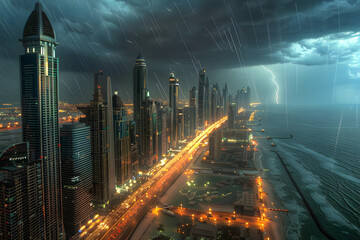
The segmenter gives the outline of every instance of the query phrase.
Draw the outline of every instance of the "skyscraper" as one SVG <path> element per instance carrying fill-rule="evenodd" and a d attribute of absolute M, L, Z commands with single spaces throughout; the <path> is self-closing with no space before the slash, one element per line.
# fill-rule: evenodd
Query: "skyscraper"
<path fill-rule="evenodd" d="M 131 157 L 131 152 L 130 129 L 130 121 L 124 108 L 125 107 L 120 97 L 116 91 L 113 96 L 114 129 L 115 153 L 115 168 L 116 184 L 118 188 L 126 181 L 133 177 L 133 173 Z"/>
<path fill-rule="evenodd" d="M 229 90 L 228 85 L 226 82 L 223 90 L 223 97 L 222 95 L 223 100 L 224 114 L 225 115 L 229 114 L 228 113 L 229 96 Z"/>
<path fill-rule="evenodd" d="M 139 154 L 136 139 L 136 126 L 135 121 L 130 121 L 129 123 L 129 127 L 130 145 L 130 152 L 132 168 L 132 175 L 136 177 L 138 177 L 139 161 Z"/>
<path fill-rule="evenodd" d="M 156 117 L 156 106 L 155 101 L 152 100 L 149 92 L 147 91 L 146 95 L 146 99 L 143 103 L 141 108 L 142 112 L 141 115 L 144 116 L 142 133 L 142 137 L 140 139 L 142 147 L 143 146 L 142 150 L 141 163 L 144 166 L 151 167 L 156 162 L 157 158 L 155 152 L 157 148 L 158 147 L 153 145 L 156 144 L 156 140 L 154 138 L 157 130 Z"/>
<path fill-rule="evenodd" d="M 179 141 L 183 140 L 185 136 L 184 131 L 185 124 L 184 119 L 184 109 L 182 108 L 178 108 L 177 121 L 177 136 Z"/>
<path fill-rule="evenodd" d="M 220 160 L 222 153 L 222 139 L 223 133 L 222 135 L 222 130 L 218 129 L 216 130 L 210 134 L 209 139 L 209 158 L 213 160 Z"/>
<path fill-rule="evenodd" d="M 190 107 L 187 105 L 186 104 L 183 108 L 183 112 L 184 126 L 184 138 L 186 138 L 193 135 L 195 134 L 191 134 L 190 129 Z"/>
<path fill-rule="evenodd" d="M 250 87 L 246 87 L 248 88 L 246 90 L 244 86 L 242 89 L 237 91 L 237 93 L 235 97 L 235 101 L 237 105 L 237 108 L 241 108 L 248 109 L 250 105 Z"/>
<path fill-rule="evenodd" d="M 218 94 L 218 89 L 217 87 L 213 85 L 211 88 L 210 105 L 210 123 L 213 123 L 217 121 L 219 117 L 220 101 L 219 92 Z"/>
<path fill-rule="evenodd" d="M 237 111 L 236 104 L 234 103 L 230 103 L 228 109 L 228 118 L 227 125 L 228 129 L 234 129 L 236 116 L 237 115 Z"/>
<path fill-rule="evenodd" d="M 204 119 L 206 123 L 210 122 L 210 100 L 211 102 L 210 96 L 211 92 L 210 91 L 210 85 L 208 77 L 206 77 L 205 84 L 204 104 L 204 115 L 205 115 Z M 206 125 L 205 127 L 207 127 Z"/>
<path fill-rule="evenodd" d="M 156 102 L 157 112 L 157 128 L 158 148 L 158 152 L 159 158 L 167 153 L 167 141 L 166 126 L 167 118 L 166 120 L 167 114 L 166 109 L 161 102 Z"/>
<path fill-rule="evenodd" d="M 250 92 L 250 88 L 248 85 L 247 90 L 247 96 L 246 105 L 246 109 L 249 109 L 251 101 L 250 100 L 251 95 Z"/>
<path fill-rule="evenodd" d="M 198 127 L 200 127 L 200 128 L 204 127 L 205 117 L 205 85 L 206 69 L 203 69 L 199 71 L 199 79 L 198 98 Z"/>
<path fill-rule="evenodd" d="M 109 137 L 109 128 L 107 119 L 108 115 L 107 113 L 108 107 L 105 103 L 101 92 L 101 88 L 98 82 L 98 78 L 95 77 L 94 86 L 94 92 L 93 99 L 89 106 L 79 108 L 86 116 L 85 121 L 90 127 L 91 148 L 93 172 L 93 202 L 96 208 L 105 208 L 109 203 L 111 195 L 110 192 L 109 176 L 110 176 L 109 164 L 110 158 L 109 154 L 110 150 Z"/>
<path fill-rule="evenodd" d="M 197 92 L 196 87 L 194 87 L 190 90 L 189 97 L 189 132 L 190 136 L 196 135 L 195 134 L 197 127 Z"/>
<path fill-rule="evenodd" d="M 115 157 L 114 134 L 114 129 L 113 106 L 113 94 L 112 89 L 111 80 L 110 76 L 105 75 L 101 69 L 100 72 L 94 74 L 95 87 L 99 88 L 105 104 L 107 107 L 106 115 L 107 114 L 106 118 L 108 129 L 108 133 L 107 138 L 108 136 L 109 152 L 109 160 L 108 162 L 109 166 L 108 170 L 109 178 L 109 194 L 112 195 L 114 194 L 116 189 L 115 186 Z"/>
<path fill-rule="evenodd" d="M 170 139 L 171 143 L 171 147 L 175 147 L 177 145 L 178 135 L 178 109 L 179 89 L 179 82 L 178 78 L 175 77 L 174 73 L 170 73 L 169 80 L 169 105 L 171 112 L 171 127 L 170 125 L 171 131 Z"/>
<path fill-rule="evenodd" d="M 134 65 L 133 72 L 133 94 L 134 114 L 134 118 L 136 125 L 136 133 L 138 140 L 138 147 L 141 156 L 144 155 L 142 143 L 141 139 L 143 134 L 144 124 L 145 119 L 144 118 L 142 109 L 144 105 L 143 104 L 146 100 L 147 77 L 147 70 L 145 60 L 140 52 L 137 58 Z"/>
<path fill-rule="evenodd" d="M 93 211 L 92 202 L 92 165 L 91 150 L 90 127 L 85 125 L 83 122 L 79 124 L 67 124 L 62 126 L 60 133 L 61 147 L 62 169 L 63 200 L 64 223 L 66 235 L 69 238 L 78 232 L 83 225 L 85 225 L 90 218 Z"/>
<path fill-rule="evenodd" d="M 58 79 L 59 70 L 58 59 L 55 55 L 55 51 L 57 44 L 54 31 L 50 22 L 47 16 L 44 12 L 41 4 L 37 2 L 33 11 L 30 15 L 24 28 L 22 43 L 25 49 L 25 54 L 20 57 L 21 97 L 22 120 L 23 138 L 24 142 L 29 142 L 29 156 L 31 161 L 41 160 L 42 181 L 39 185 L 43 195 L 44 235 L 44 239 L 60 239 L 63 235 L 62 202 L 60 155 L 59 123 L 58 116 L 58 101 L 59 95 L 58 88 L 59 84 Z"/>

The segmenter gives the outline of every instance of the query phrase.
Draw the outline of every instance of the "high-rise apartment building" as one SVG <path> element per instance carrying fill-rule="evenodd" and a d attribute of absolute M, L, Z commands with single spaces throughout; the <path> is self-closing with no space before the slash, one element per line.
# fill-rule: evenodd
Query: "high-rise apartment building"
<path fill-rule="evenodd" d="M 222 152 L 222 130 L 218 129 L 211 133 L 209 137 L 209 158 L 213 160 L 220 160 Z"/>
<path fill-rule="evenodd" d="M 0 154 L 0 239 L 8 240 L 17 239 L 44 239 L 44 233 L 43 200 L 42 190 L 40 188 L 42 180 L 41 169 L 41 160 L 31 161 L 29 157 L 29 152 L 28 143 L 19 143 L 9 146 L 4 152 Z"/>

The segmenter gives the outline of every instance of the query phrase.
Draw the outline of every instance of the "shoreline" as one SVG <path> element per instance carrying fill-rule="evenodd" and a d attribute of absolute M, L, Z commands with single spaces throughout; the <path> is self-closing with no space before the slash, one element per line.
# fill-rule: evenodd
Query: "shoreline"
<path fill-rule="evenodd" d="M 264 169 L 263 164 L 264 156 L 259 150 L 259 152 L 254 160 L 255 166 L 256 164 L 259 170 L 259 174 L 260 175 L 263 181 L 262 187 L 264 192 L 266 193 L 266 197 L 264 203 L 266 208 L 270 208 L 273 204 L 275 205 L 282 206 L 284 205 L 279 197 L 275 197 L 276 193 L 272 186 L 272 185 L 267 179 L 266 172 L 261 169 Z M 269 222 L 270 227 L 267 227 L 269 230 L 271 238 L 269 239 L 287 240 L 285 232 L 284 223 L 283 221 L 280 217 L 279 219 L 277 213 L 268 210 L 267 213 L 266 217 L 271 219 L 271 222 Z M 266 152 L 268 150 L 262 149 Z"/>
<path fill-rule="evenodd" d="M 273 150 L 268 150 L 271 152 L 275 153 L 278 159 L 280 160 L 281 164 L 286 172 L 297 192 L 300 196 L 305 206 L 316 225 L 321 233 L 326 237 L 331 240 L 335 240 L 334 239 L 330 234 L 328 234 L 321 224 L 317 218 L 316 214 L 313 212 L 312 208 L 303 194 L 300 189 L 296 182 L 292 176 L 285 163 L 283 159 L 277 151 Z"/>

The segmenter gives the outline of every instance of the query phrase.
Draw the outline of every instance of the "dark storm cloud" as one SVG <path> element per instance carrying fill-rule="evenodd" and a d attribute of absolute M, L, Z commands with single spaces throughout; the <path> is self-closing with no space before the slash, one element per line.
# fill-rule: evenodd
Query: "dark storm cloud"
<path fill-rule="evenodd" d="M 182 81 L 182 86 L 187 96 L 188 88 L 195 84 L 197 68 L 204 67 L 212 70 L 229 69 L 255 65 L 290 62 L 308 65 L 314 65 L 349 59 L 353 45 L 341 54 L 337 53 L 339 47 L 334 40 L 332 45 L 337 49 L 330 49 L 322 41 L 338 37 L 336 33 L 355 32 L 359 30 L 359 3 L 355 0 L 342 1 L 286 0 L 254 0 L 250 1 L 230 0 L 206 0 L 202 1 L 184 0 L 173 1 L 157 0 L 51 0 L 42 1 L 46 12 L 52 22 L 59 44 L 57 54 L 60 59 L 63 85 L 68 89 L 92 81 L 92 72 L 102 69 L 113 78 L 115 88 L 121 88 L 127 96 L 131 92 L 132 64 L 141 49 L 149 67 L 149 79 L 152 90 L 158 95 L 158 83 L 155 74 L 159 77 L 161 83 L 165 85 L 169 71 L 175 71 Z M 21 38 L 23 27 L 34 6 L 34 1 L 22 0 L 5 0 L 0 6 L 0 44 L 1 82 L 18 81 L 17 63 L 18 55 L 22 53 L 22 48 L 17 39 Z M 90 87 L 84 95 L 91 96 Z M 341 35 L 345 41 L 351 35 Z M 8 70 L 5 65 L 14 66 Z M 73 100 L 79 96 L 70 96 Z M 318 41 L 308 41 L 315 38 Z"/>

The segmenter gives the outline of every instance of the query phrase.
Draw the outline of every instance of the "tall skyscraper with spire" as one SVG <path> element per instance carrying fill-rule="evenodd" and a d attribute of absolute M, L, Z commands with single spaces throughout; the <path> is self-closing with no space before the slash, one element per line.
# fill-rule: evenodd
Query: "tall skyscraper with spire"
<path fill-rule="evenodd" d="M 93 99 L 88 107 L 79 107 L 77 108 L 86 115 L 85 123 L 90 126 L 91 149 L 93 172 L 92 170 L 93 180 L 93 203 L 96 208 L 106 208 L 115 189 L 115 177 L 111 174 L 115 172 L 115 163 L 110 162 L 115 160 L 111 158 L 111 143 L 109 142 L 114 140 L 109 137 L 111 131 L 113 131 L 109 125 L 109 121 L 108 117 L 110 117 L 108 113 L 109 109 L 108 101 L 112 101 L 111 93 L 107 92 L 106 89 L 102 90 L 102 86 L 105 87 L 106 85 L 103 80 L 107 79 L 102 72 L 94 74 L 94 92 Z M 110 119 L 114 119 L 112 115 Z M 105 97 L 104 99 L 103 93 Z"/>
<path fill-rule="evenodd" d="M 110 196 L 114 194 L 116 190 L 115 185 L 115 157 L 114 134 L 114 126 L 113 109 L 112 92 L 111 77 L 104 74 L 101 69 L 100 72 L 94 74 L 95 87 L 100 89 L 102 97 L 103 97 L 104 103 L 107 107 L 107 114 L 106 118 L 108 129 L 108 133 L 107 135 L 108 139 L 107 141 L 109 145 L 109 159 L 108 163 L 109 165 L 108 169 L 109 181 L 109 192 Z"/>
<path fill-rule="evenodd" d="M 133 72 L 133 92 L 134 118 L 136 125 L 136 134 L 138 141 L 138 147 L 140 155 L 142 156 L 143 150 L 142 141 L 138 139 L 140 139 L 143 134 L 144 124 L 144 120 L 145 122 L 144 116 L 142 116 L 144 104 L 143 104 L 146 100 L 147 77 L 147 72 L 146 63 L 144 58 L 140 52 L 137 58 L 134 65 Z"/>
<path fill-rule="evenodd" d="M 171 147 L 175 147 L 177 145 L 178 135 L 178 109 L 179 89 L 179 82 L 178 78 L 175 77 L 174 73 L 170 73 L 169 80 L 169 106 L 171 110 L 171 126 L 170 124 L 171 131 L 170 135 Z"/>
<path fill-rule="evenodd" d="M 37 2 L 25 25 L 21 41 L 25 49 L 25 54 L 20 56 L 21 99 L 23 140 L 29 143 L 29 158 L 33 161 L 39 160 L 41 163 L 41 183 L 37 183 L 42 193 L 43 200 L 40 207 L 43 209 L 44 225 L 44 239 L 58 239 L 63 237 L 62 200 L 60 158 L 59 123 L 58 117 L 59 85 L 59 72 L 58 59 L 55 54 L 57 44 L 54 30 L 47 16 L 44 12 L 41 4 Z"/>

